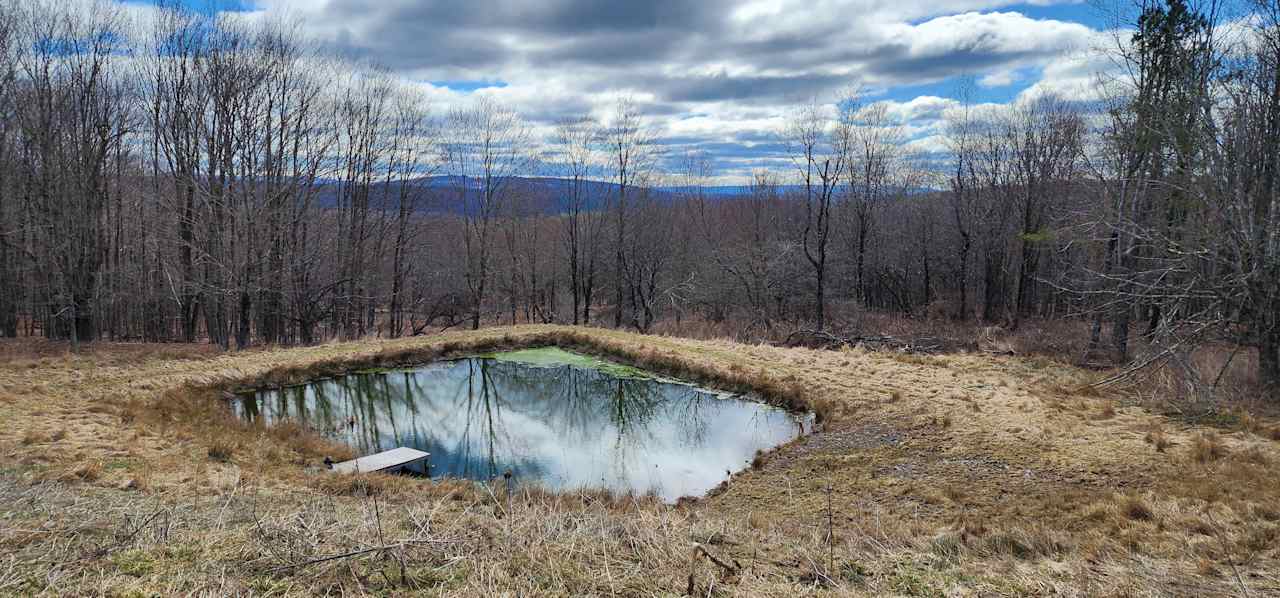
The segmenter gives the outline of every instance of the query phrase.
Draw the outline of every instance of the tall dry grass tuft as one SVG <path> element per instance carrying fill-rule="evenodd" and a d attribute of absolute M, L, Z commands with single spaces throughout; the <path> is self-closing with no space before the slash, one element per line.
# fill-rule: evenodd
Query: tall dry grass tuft
<path fill-rule="evenodd" d="M 1115 417 L 1116 413 L 1115 402 L 1108 400 L 1103 402 L 1096 419 L 1109 419 Z"/>
<path fill-rule="evenodd" d="M 33 429 L 28 429 L 24 431 L 20 441 L 24 445 L 42 444 L 49 441 L 49 437 L 41 431 Z"/>
<path fill-rule="evenodd" d="M 302 465 L 313 464 L 324 457 L 329 457 L 336 461 L 345 461 L 357 457 L 356 453 L 350 446 L 327 437 L 299 422 L 292 420 L 278 421 L 270 425 L 255 424 L 254 430 L 279 446 L 287 448 L 290 452 L 288 458 L 291 463 Z"/>
<path fill-rule="evenodd" d="M 368 497 L 376 496 L 383 497 L 406 497 L 411 495 L 415 490 L 419 490 L 422 485 L 412 478 L 384 473 L 359 473 L 351 474 L 320 475 L 312 477 L 310 486 L 328 495 L 335 496 Z"/>
<path fill-rule="evenodd" d="M 1163 453 L 1172 444 L 1165 433 L 1163 427 L 1157 419 L 1151 423 L 1145 436 L 1144 441 L 1153 446 L 1157 452 Z"/>
<path fill-rule="evenodd" d="M 208 457 L 213 461 L 226 463 L 231 461 L 233 456 L 239 448 L 238 444 L 235 439 L 229 437 L 229 435 L 221 435 L 210 440 L 206 450 Z"/>
<path fill-rule="evenodd" d="M 1030 524 L 1028 525 L 993 531 L 985 535 L 977 548 L 980 552 L 998 556 L 1011 556 L 1020 560 L 1031 560 L 1041 558 L 1058 558 L 1072 550 L 1074 546 L 1070 539 L 1060 531 L 1044 525 Z"/>
<path fill-rule="evenodd" d="M 1196 434 L 1189 449 L 1191 458 L 1196 462 L 1204 464 L 1216 461 L 1222 458 L 1227 454 L 1227 450 L 1220 437 L 1215 431 L 1207 431 Z"/>
<path fill-rule="evenodd" d="M 1120 509 L 1124 516 L 1131 520 L 1140 521 L 1149 521 L 1155 518 L 1155 515 L 1148 503 L 1140 496 L 1136 494 L 1129 494 L 1122 499 L 1120 505 Z"/>
<path fill-rule="evenodd" d="M 60 470 L 47 470 L 38 478 L 45 481 L 74 482 L 94 482 L 100 479 L 104 471 L 103 462 L 97 459 L 90 459 Z"/>

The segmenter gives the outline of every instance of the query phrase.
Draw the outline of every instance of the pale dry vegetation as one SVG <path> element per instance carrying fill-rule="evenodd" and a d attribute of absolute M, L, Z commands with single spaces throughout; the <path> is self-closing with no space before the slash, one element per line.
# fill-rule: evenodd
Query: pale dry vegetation
<path fill-rule="evenodd" d="M 424 592 L 444 594 L 774 594 L 815 593 L 931 595 L 941 593 L 1068 594 L 1264 594 L 1279 591 L 1280 481 L 1268 472 L 1280 456 L 1273 419 L 1254 415 L 1236 426 L 1208 429 L 1153 414 L 1119 394 L 1078 391 L 1099 375 L 1049 361 L 974 354 L 921 356 L 850 349 L 824 351 L 647 336 L 593 329 L 533 326 L 387 341 L 368 341 L 242 354 L 190 355 L 174 348 L 151 357 L 121 358 L 111 346 L 67 358 L 18 356 L 0 363 L 0 382 L 17 400 L 0 402 L 0 448 L 8 466 L 0 478 L 5 510 L 0 526 L 0 593 L 211 593 Z M 709 496 L 666 506 L 648 496 L 544 492 L 523 485 L 508 495 L 506 485 L 372 476 L 335 476 L 315 471 L 323 455 L 345 456 L 343 449 L 293 423 L 267 429 L 237 423 L 222 403 L 225 390 L 250 385 L 279 385 L 359 367 L 413 363 L 455 354 L 551 343 L 725 389 L 754 392 L 776 404 L 817 409 L 822 431 L 768 453 Z"/>

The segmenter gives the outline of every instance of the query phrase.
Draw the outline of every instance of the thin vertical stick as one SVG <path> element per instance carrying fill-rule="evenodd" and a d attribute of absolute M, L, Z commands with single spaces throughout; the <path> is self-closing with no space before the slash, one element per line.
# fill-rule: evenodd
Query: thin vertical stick
<path fill-rule="evenodd" d="M 829 478 L 826 490 L 827 498 L 827 530 L 826 539 L 828 546 L 828 565 L 827 576 L 830 577 L 831 573 L 834 569 L 834 548 L 833 525 L 832 490 L 832 484 Z"/>

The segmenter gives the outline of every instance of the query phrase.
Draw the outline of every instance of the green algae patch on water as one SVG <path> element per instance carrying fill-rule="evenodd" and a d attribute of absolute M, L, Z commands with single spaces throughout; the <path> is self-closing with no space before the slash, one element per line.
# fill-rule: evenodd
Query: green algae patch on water
<path fill-rule="evenodd" d="M 553 346 L 549 346 L 496 353 L 481 356 L 499 361 L 514 362 L 532 366 L 547 367 L 566 366 L 597 370 L 610 375 L 621 378 L 649 379 L 656 378 L 653 374 L 637 368 L 604 360 L 598 358 L 569 351 Z"/>

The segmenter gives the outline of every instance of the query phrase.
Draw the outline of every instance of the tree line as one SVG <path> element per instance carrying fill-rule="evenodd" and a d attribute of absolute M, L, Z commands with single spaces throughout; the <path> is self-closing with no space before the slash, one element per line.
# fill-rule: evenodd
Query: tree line
<path fill-rule="evenodd" d="M 1134 337 L 1152 350 L 1142 358 L 1182 364 L 1203 343 L 1225 341 L 1257 356 L 1259 380 L 1280 382 L 1280 226 L 1277 216 L 1280 136 L 1280 10 L 1274 0 L 1255 0 L 1231 30 L 1225 4 L 1143 0 L 1113 53 L 1121 74 L 1098 77 L 1100 102 L 1073 101 L 1045 94 L 1000 108 L 965 101 L 946 116 L 946 152 L 908 152 L 908 134 L 885 102 L 867 102 L 857 92 L 797 106 L 776 135 L 788 150 L 788 167 L 756 171 L 744 192 L 727 197 L 710 191 L 715 164 L 702 153 L 663 151 L 659 131 L 638 103 L 622 98 L 603 119 L 586 115 L 560 120 L 547 135 L 510 107 L 478 93 L 467 106 L 437 113 L 423 92 L 380 69 L 330 56 L 285 20 L 213 16 L 165 5 L 138 21 L 105 1 L 72 12 L 53 2 L 0 2 L 0 336 L 38 335 L 81 343 L 98 339 L 209 342 L 227 348 L 420 333 L 442 327 L 527 322 L 609 325 L 647 331 L 662 320 L 737 321 L 744 331 L 846 327 L 863 311 L 980 321 L 1016 328 L 1027 318 L 1072 318 L 1088 324 L 1088 360 L 1130 361 Z"/>

